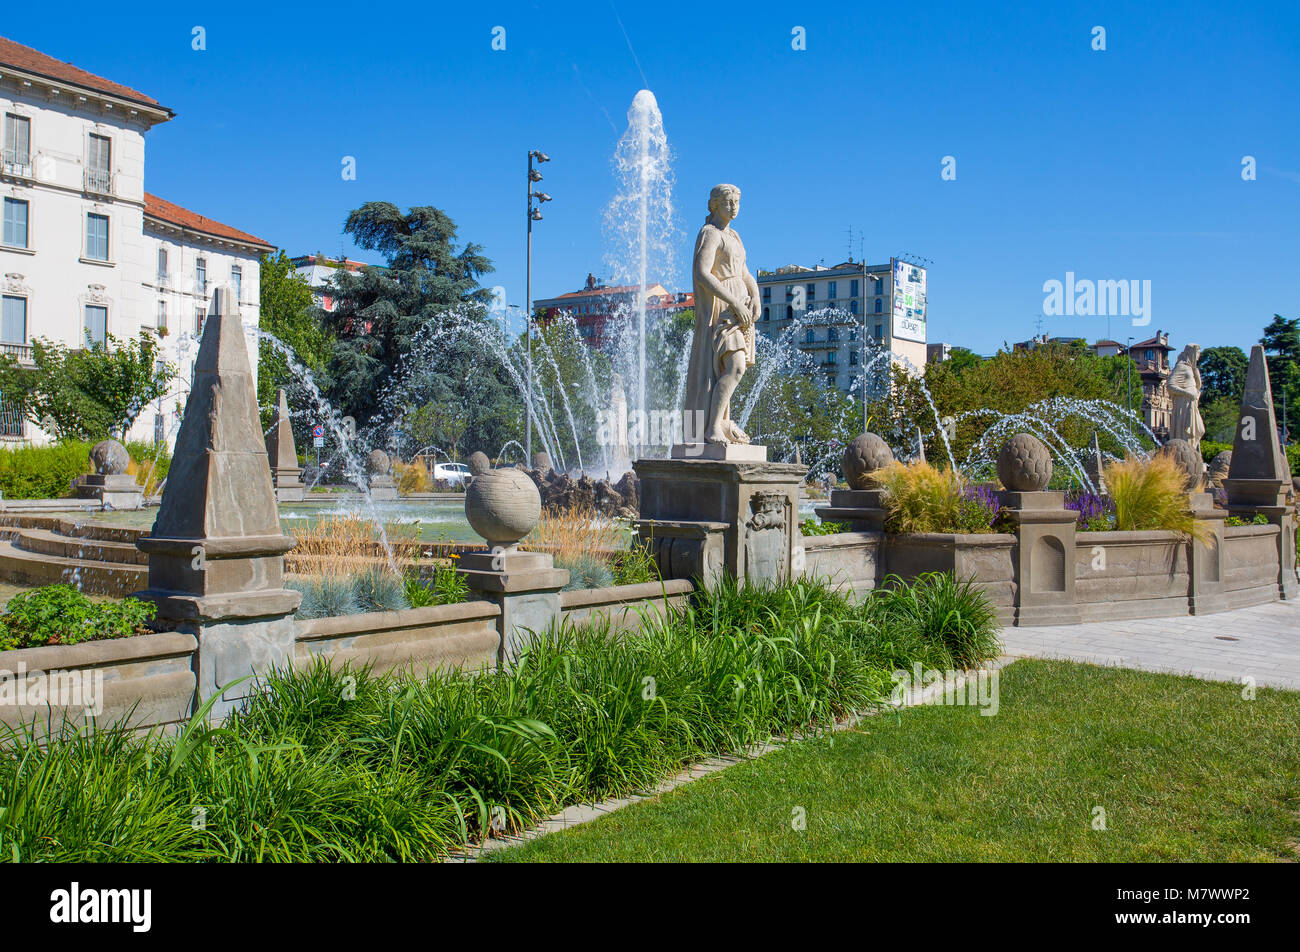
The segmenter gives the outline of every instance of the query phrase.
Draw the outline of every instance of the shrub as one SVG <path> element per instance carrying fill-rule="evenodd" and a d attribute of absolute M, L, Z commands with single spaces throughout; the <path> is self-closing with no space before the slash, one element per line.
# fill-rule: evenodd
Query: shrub
<path fill-rule="evenodd" d="M 146 623 L 154 617 L 156 605 L 133 598 L 97 603 L 69 585 L 55 584 L 19 593 L 11 598 L 0 620 L 0 650 L 63 644 L 68 645 L 86 641 L 121 638 L 147 633 Z"/>
<path fill-rule="evenodd" d="M 1122 461 L 1110 461 L 1105 468 L 1105 480 L 1115 509 L 1115 528 L 1122 531 L 1145 530 L 1164 530 L 1176 532 L 1185 538 L 1195 538 L 1204 542 L 1213 538 L 1210 526 L 1192 515 L 1189 506 L 1188 494 L 1184 488 L 1185 475 L 1171 457 L 1161 454 L 1146 458 L 1131 456 Z"/>
<path fill-rule="evenodd" d="M 814 536 L 835 534 L 849 531 L 849 526 L 845 523 L 830 521 L 823 521 L 813 518 L 806 518 L 800 524 L 800 531 L 805 536 Z"/>
<path fill-rule="evenodd" d="M 388 569 L 376 566 L 359 573 L 352 578 L 358 602 L 363 612 L 403 610 L 412 606 L 404 593 L 404 579 Z"/>
<path fill-rule="evenodd" d="M 647 545 L 639 541 L 634 541 L 628 552 L 620 555 L 614 565 L 614 585 L 640 584 L 660 580 L 660 573 Z"/>
<path fill-rule="evenodd" d="M 995 610 L 984 595 L 974 587 L 973 578 L 959 581 L 950 573 L 923 573 L 909 586 L 896 576 L 888 577 L 885 586 L 872 595 L 888 623 L 914 628 L 923 639 L 944 645 L 959 668 L 970 668 L 983 661 L 996 657 L 1001 648 L 997 634 L 1000 627 Z"/>
<path fill-rule="evenodd" d="M 596 555 L 589 553 L 574 555 L 566 553 L 555 556 L 554 563 L 557 568 L 569 569 L 570 581 L 564 586 L 564 590 L 573 590 L 605 588 L 615 584 L 615 575 L 608 562 Z"/>
<path fill-rule="evenodd" d="M 433 480 L 429 471 L 419 460 L 408 464 L 394 462 L 394 468 L 397 473 L 397 490 L 402 495 L 408 495 L 414 493 L 426 493 L 433 490 Z"/>
<path fill-rule="evenodd" d="M 1220 442 L 1204 439 L 1199 443 L 1199 448 L 1204 462 L 1208 464 L 1222 451 L 1231 451 L 1234 445 L 1230 442 Z"/>
<path fill-rule="evenodd" d="M 1225 526 L 1236 527 L 1251 525 L 1265 525 L 1269 524 L 1266 516 L 1261 513 L 1256 513 L 1249 521 L 1237 516 L 1228 516 L 1225 520 Z"/>
<path fill-rule="evenodd" d="M 884 494 L 884 505 L 888 514 L 885 525 L 886 531 L 897 533 L 950 532 L 967 533 L 989 533 L 997 508 L 990 509 L 987 501 L 970 490 L 964 478 L 952 469 L 939 470 L 925 462 L 900 463 L 896 461 L 874 474 Z"/>
<path fill-rule="evenodd" d="M 297 613 L 299 618 L 307 619 L 359 614 L 362 610 L 354 578 L 327 575 L 286 581 L 284 586 L 302 592 L 302 601 Z"/>
<path fill-rule="evenodd" d="M 9 499 L 60 498 L 72 495 L 72 482 L 77 476 L 92 472 L 89 455 L 92 443 L 69 441 L 47 446 L 25 446 L 12 449 L 0 449 L 0 494 Z"/>
<path fill-rule="evenodd" d="M 166 479 L 170 469 L 171 457 L 165 444 L 157 445 L 141 441 L 133 441 L 125 444 L 131 461 L 126 472 L 135 476 L 145 495 L 156 495 L 161 484 Z"/>
<path fill-rule="evenodd" d="M 469 589 L 465 578 L 450 565 L 441 565 L 436 567 L 432 576 L 427 582 L 420 579 L 417 573 L 408 573 L 404 578 L 404 593 L 411 607 L 415 608 L 437 605 L 462 603 L 469 599 Z"/>

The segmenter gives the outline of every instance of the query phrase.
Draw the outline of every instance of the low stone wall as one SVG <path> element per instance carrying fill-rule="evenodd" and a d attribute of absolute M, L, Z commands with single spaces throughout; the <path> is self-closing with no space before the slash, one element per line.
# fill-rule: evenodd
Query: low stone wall
<path fill-rule="evenodd" d="M 170 726 L 185 722 L 190 716 L 196 683 L 191 661 L 198 645 L 193 635 L 169 632 L 121 639 L 22 649 L 0 652 L 0 722 L 15 729 L 35 723 L 38 736 L 59 728 L 66 722 L 80 726 L 92 718 L 97 725 L 123 724 L 136 729 Z M 96 710 L 88 713 L 87 703 Z"/>
<path fill-rule="evenodd" d="M 304 665 L 316 658 L 325 658 L 333 665 L 348 662 L 358 665 L 370 664 L 377 674 L 401 669 L 423 675 L 440 668 L 457 667 L 475 668 L 495 667 L 501 640 L 497 626 L 502 608 L 490 602 L 476 601 L 390 612 L 378 612 L 298 621 L 293 664 Z"/>
<path fill-rule="evenodd" d="M 859 598 L 880 585 L 888 575 L 896 575 L 908 581 L 928 572 L 950 572 L 960 579 L 973 578 L 975 586 L 989 598 L 1004 622 L 1009 623 L 1014 613 L 1016 585 L 1013 557 L 1017 537 L 1007 534 L 974 534 L 932 533 L 897 535 L 863 531 L 804 537 L 804 575 L 822 580 Z"/>
<path fill-rule="evenodd" d="M 598 620 L 608 620 L 612 630 L 621 632 L 639 628 L 643 616 L 662 617 L 669 609 L 683 604 L 696 587 L 691 581 L 683 579 L 616 586 L 606 588 L 562 591 L 560 595 L 561 616 L 564 621 L 582 625 Z"/>
<path fill-rule="evenodd" d="M 1190 585 L 1189 562 L 1190 544 L 1171 531 L 1108 531 L 1077 533 L 1075 544 L 1075 598 L 1082 622 L 1142 618 L 1187 614 Z"/>
<path fill-rule="evenodd" d="M 1277 600 L 1278 545 L 1279 525 L 1262 525 L 1229 526 L 1224 528 L 1224 587 L 1227 604 L 1231 608 L 1244 607 Z"/>

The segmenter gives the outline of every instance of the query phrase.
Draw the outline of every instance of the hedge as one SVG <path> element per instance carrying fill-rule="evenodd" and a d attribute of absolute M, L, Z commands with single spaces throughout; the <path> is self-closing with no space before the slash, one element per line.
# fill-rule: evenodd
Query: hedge
<path fill-rule="evenodd" d="M 92 444 L 84 442 L 71 441 L 47 446 L 24 446 L 12 449 L 0 448 L 0 494 L 9 499 L 58 498 L 72 496 L 72 482 L 75 477 L 91 472 L 89 454 Z"/>

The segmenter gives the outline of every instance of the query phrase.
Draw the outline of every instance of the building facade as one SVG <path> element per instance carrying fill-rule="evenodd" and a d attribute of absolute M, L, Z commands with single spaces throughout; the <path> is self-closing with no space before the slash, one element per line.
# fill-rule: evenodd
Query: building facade
<path fill-rule="evenodd" d="M 552 298 L 537 299 L 532 302 L 534 312 L 543 322 L 568 313 L 574 318 L 579 336 L 589 347 L 602 348 L 608 340 L 607 324 L 618 316 L 633 313 L 637 309 L 639 288 L 635 285 L 609 286 L 600 282 L 593 274 L 589 273 L 584 288 Z M 644 291 L 648 315 L 654 311 L 666 313 L 693 307 L 693 295 L 671 293 L 659 282 L 646 285 Z"/>
<path fill-rule="evenodd" d="M 290 259 L 296 273 L 304 279 L 312 289 L 316 305 L 325 311 L 334 311 L 336 304 L 336 290 L 333 284 L 333 278 L 341 268 L 356 274 L 369 266 L 365 263 L 346 258 L 332 259 L 318 255 L 301 255 Z"/>
<path fill-rule="evenodd" d="M 777 340 L 786 339 L 810 359 L 806 366 L 827 385 L 848 393 L 858 389 L 864 363 L 870 371 L 868 393 L 876 392 L 888 382 L 887 367 L 896 363 L 915 371 L 923 371 L 928 358 L 924 337 L 925 303 L 896 299 L 896 283 L 891 263 L 871 265 L 850 260 L 834 267 L 790 265 L 756 274 L 761 301 L 758 331 Z M 908 319 L 916 311 L 921 326 L 920 340 L 907 340 L 895 334 L 895 310 Z M 921 273 L 924 288 L 924 269 L 901 262 L 892 263 Z"/>
<path fill-rule="evenodd" d="M 167 395 L 137 418 L 125 438 L 172 442 L 188 390 L 198 331 L 216 285 L 230 283 L 239 291 L 252 365 L 256 370 L 260 254 L 273 249 L 269 243 L 145 192 L 145 132 L 175 115 L 151 97 L 0 37 L 0 203 L 3 213 L 0 252 L 0 351 L 28 363 L 33 340 L 44 339 L 75 347 L 132 339 L 144 331 L 160 339 L 160 358 L 178 369 Z M 50 434 L 4 411 L 4 438 L 46 442 Z"/>

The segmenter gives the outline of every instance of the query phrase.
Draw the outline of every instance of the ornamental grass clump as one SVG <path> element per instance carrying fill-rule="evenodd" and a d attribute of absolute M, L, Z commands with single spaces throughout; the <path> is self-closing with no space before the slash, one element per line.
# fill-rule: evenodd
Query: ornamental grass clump
<path fill-rule="evenodd" d="M 1133 456 L 1106 464 L 1104 479 L 1113 502 L 1115 517 L 1115 529 L 1123 531 L 1146 530 L 1163 530 L 1175 532 L 1184 538 L 1209 543 L 1213 541 L 1214 535 L 1208 522 L 1196 519 L 1190 510 L 1184 472 L 1171 457 L 1159 454 L 1147 458 Z"/>
<path fill-rule="evenodd" d="M 972 491 L 964 477 L 951 468 L 940 470 L 923 461 L 904 463 L 895 461 L 872 474 L 884 495 L 883 503 L 887 513 L 885 530 L 894 533 L 927 533 L 931 532 L 990 533 L 997 513 L 996 501 Z"/>

